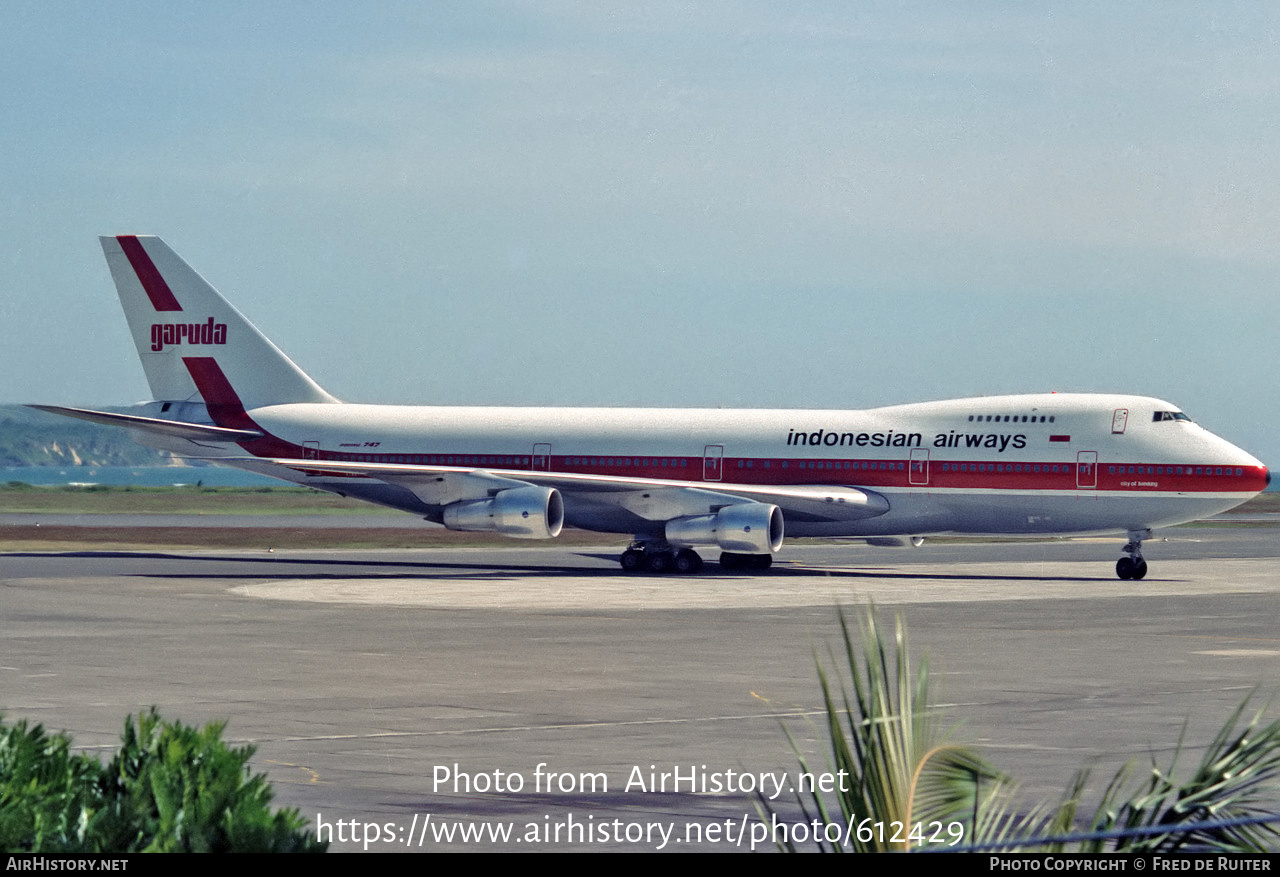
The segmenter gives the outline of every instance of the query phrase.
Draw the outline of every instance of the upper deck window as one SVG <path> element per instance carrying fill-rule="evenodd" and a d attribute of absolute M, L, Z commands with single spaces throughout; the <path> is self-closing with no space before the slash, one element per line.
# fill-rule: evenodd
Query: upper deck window
<path fill-rule="evenodd" d="M 1037 415 L 975 415 L 969 414 L 967 422 L 991 422 L 1036 423 L 1055 422 L 1055 416 Z M 1179 415 L 1179 419 L 1186 419 L 1184 415 Z"/>

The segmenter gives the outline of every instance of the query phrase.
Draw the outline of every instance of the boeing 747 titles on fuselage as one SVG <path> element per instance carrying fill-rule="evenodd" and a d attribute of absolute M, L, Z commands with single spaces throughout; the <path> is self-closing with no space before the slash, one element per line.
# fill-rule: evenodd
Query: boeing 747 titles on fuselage
<path fill-rule="evenodd" d="M 121 234 L 100 239 L 154 399 L 128 414 L 49 406 L 44 410 L 128 428 L 139 441 L 183 456 L 213 461 L 410 512 L 454 530 L 487 531 L 524 539 L 554 539 L 565 526 L 634 536 L 619 560 L 627 571 L 695 573 L 704 565 L 697 548 L 717 550 L 724 569 L 765 569 L 783 545 L 784 535 L 915 539 L 930 534 L 1128 534 L 1116 571 L 1121 578 L 1142 578 L 1148 569 L 1140 545 L 1152 530 L 1228 511 L 1266 488 L 1271 475 L 1259 460 L 1194 423 L 1172 403 L 1133 395 L 1033 394 L 918 403 L 858 411 L 412 407 L 343 403 L 322 389 L 158 238 Z"/>

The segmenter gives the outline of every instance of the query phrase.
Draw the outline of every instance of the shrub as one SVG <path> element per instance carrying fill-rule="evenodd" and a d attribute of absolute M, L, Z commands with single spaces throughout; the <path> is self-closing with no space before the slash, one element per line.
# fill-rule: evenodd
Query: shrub
<path fill-rule="evenodd" d="M 7 851 L 52 852 L 320 852 L 327 847 L 305 830 L 305 822 L 295 809 L 270 810 L 271 789 L 263 774 L 250 775 L 248 766 L 254 747 L 229 747 L 221 738 L 224 725 L 215 722 L 199 729 L 163 720 L 154 709 L 126 720 L 121 748 L 105 766 L 88 756 L 70 754 L 70 737 L 47 734 L 41 726 L 30 727 L 24 722 L 0 729 L 0 844 Z"/>
<path fill-rule="evenodd" d="M 11 852 L 23 851 L 58 852 L 88 849 L 83 843 L 90 818 L 103 807 L 100 786 L 101 765 L 90 757 L 70 753 L 70 738 L 64 735 L 48 735 L 42 726 L 21 721 L 13 725 L 0 725 L 0 850 Z"/>

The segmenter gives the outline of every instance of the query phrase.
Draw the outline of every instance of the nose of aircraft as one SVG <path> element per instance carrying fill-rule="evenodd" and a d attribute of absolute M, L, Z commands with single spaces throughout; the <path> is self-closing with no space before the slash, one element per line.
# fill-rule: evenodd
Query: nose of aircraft
<path fill-rule="evenodd" d="M 1270 470 L 1257 458 L 1240 448 L 1214 436 L 1214 440 L 1222 442 L 1219 446 L 1227 455 L 1224 465 L 1228 464 L 1237 467 L 1244 467 L 1250 474 L 1249 482 L 1253 488 L 1260 492 L 1269 488 L 1272 478 Z"/>

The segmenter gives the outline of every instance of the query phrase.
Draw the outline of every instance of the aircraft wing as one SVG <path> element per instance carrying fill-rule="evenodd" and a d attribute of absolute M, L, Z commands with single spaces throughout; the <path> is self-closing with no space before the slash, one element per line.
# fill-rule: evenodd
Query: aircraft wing
<path fill-rule="evenodd" d="M 182 439 L 230 442 L 259 438 L 264 434 L 260 431 L 237 429 L 124 414 L 69 407 L 42 405 L 28 405 L 28 407 L 59 415 L 71 417 L 101 424 L 131 428 Z"/>
<path fill-rule="evenodd" d="M 253 458 L 256 462 L 266 462 L 311 474 L 329 474 L 367 477 L 408 487 L 426 503 L 443 505 L 461 499 L 479 498 L 509 488 L 531 485 L 547 487 L 604 504 L 622 506 L 650 520 L 663 520 L 690 514 L 703 514 L 731 505 L 752 502 L 776 505 L 788 516 L 809 521 L 850 521 L 879 516 L 889 510 L 888 501 L 878 493 L 842 485 L 763 485 L 688 481 L 540 471 L 491 469 L 427 465 Z"/>

